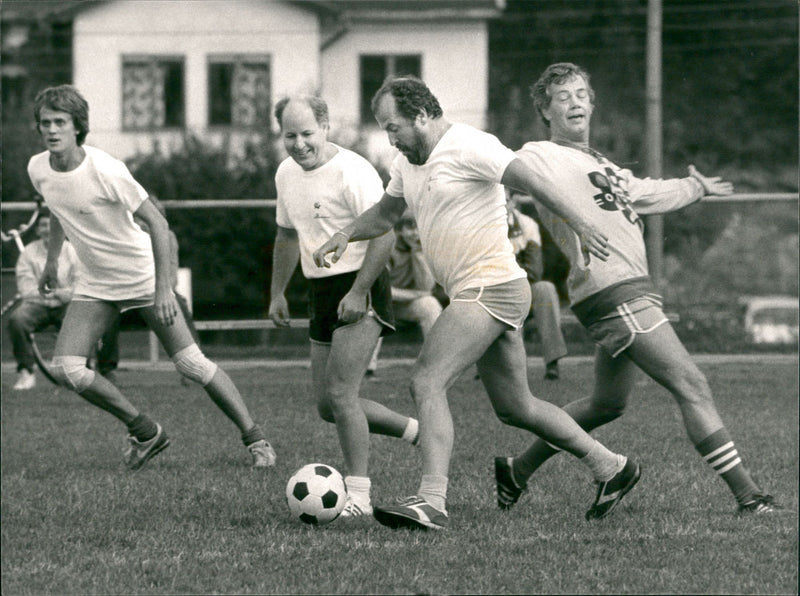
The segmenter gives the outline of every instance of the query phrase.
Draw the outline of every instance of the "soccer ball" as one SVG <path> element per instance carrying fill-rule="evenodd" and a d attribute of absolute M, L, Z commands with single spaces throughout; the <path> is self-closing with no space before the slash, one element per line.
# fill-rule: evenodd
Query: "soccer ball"
<path fill-rule="evenodd" d="M 338 471 L 327 465 L 319 463 L 314 463 L 303 466 L 289 479 L 286 489 L 286 497 L 291 514 L 305 523 L 315 525 L 324 525 L 336 519 L 344 508 L 347 496 L 343 477 Z"/>

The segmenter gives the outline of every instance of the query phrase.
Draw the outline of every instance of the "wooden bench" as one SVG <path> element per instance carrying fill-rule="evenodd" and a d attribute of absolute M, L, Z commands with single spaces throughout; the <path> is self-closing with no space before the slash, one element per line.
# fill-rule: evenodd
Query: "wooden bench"
<path fill-rule="evenodd" d="M 240 319 L 238 320 L 216 320 L 194 321 L 195 328 L 199 331 L 214 330 L 230 331 L 241 330 L 254 330 L 281 329 L 270 319 Z M 149 332 L 149 359 L 151 363 L 159 362 L 160 357 L 160 345 L 156 336 L 153 332 Z M 308 328 L 309 320 L 307 319 L 291 319 L 290 328 Z"/>
<path fill-rule="evenodd" d="M 195 326 L 198 331 L 213 330 L 231 331 L 240 330 L 258 330 L 281 329 L 272 320 L 266 319 L 217 320 L 194 321 Z M 151 364 L 159 361 L 159 353 L 160 347 L 155 333 L 149 332 L 149 357 Z M 561 314 L 561 326 L 579 325 L 579 321 L 571 311 L 563 310 Z M 309 318 L 299 318 L 290 320 L 290 328 L 307 329 L 309 325 Z M 666 313 L 669 320 L 674 323 L 680 320 L 678 313 Z"/>

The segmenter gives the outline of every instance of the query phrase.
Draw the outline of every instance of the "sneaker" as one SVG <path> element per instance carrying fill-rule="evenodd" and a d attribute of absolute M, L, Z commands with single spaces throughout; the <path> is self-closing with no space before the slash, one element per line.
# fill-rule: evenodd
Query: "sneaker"
<path fill-rule="evenodd" d="M 355 501 L 352 497 L 348 496 L 345 506 L 339 517 L 346 518 L 354 518 L 364 516 L 369 516 L 373 515 L 373 508 L 371 504 L 362 504 Z"/>
<path fill-rule="evenodd" d="M 17 380 L 13 387 L 14 390 L 29 390 L 34 388 L 36 384 L 36 378 L 33 372 L 23 368 L 20 372 Z"/>
<path fill-rule="evenodd" d="M 632 489 L 635 484 L 639 481 L 641 473 L 640 466 L 629 458 L 622 470 L 615 475 L 610 480 L 603 482 L 598 482 L 598 489 L 595 501 L 591 508 L 586 512 L 586 520 L 598 519 L 602 519 L 611 513 L 624 495 Z"/>
<path fill-rule="evenodd" d="M 526 487 L 518 485 L 513 476 L 513 458 L 509 457 L 495 457 L 495 474 L 498 506 L 502 509 L 506 510 L 511 508 L 519 499 Z"/>
<path fill-rule="evenodd" d="M 156 424 L 157 432 L 155 436 L 149 440 L 141 442 L 131 435 L 128 436 L 129 445 L 125 453 L 125 459 L 127 467 L 134 471 L 139 469 L 153 457 L 167 447 L 170 443 L 169 439 L 159 424 Z"/>
<path fill-rule="evenodd" d="M 448 522 L 448 513 L 437 510 L 424 499 L 417 495 L 398 499 L 396 504 L 383 507 L 375 507 L 373 515 L 378 522 L 390 528 L 432 529 L 437 530 L 446 529 Z"/>
<path fill-rule="evenodd" d="M 756 514 L 772 513 L 778 510 L 783 510 L 782 506 L 775 502 L 774 496 L 758 494 L 753 497 L 753 499 L 744 504 L 739 505 L 737 512 L 739 514 Z"/>
<path fill-rule="evenodd" d="M 547 380 L 555 380 L 559 379 L 559 368 L 558 361 L 556 360 L 546 364 L 546 369 L 544 377 Z"/>
<path fill-rule="evenodd" d="M 276 455 L 274 450 L 268 441 L 262 439 L 248 446 L 248 449 L 252 456 L 253 461 L 252 466 L 255 468 L 264 468 L 274 466 L 276 461 Z"/>

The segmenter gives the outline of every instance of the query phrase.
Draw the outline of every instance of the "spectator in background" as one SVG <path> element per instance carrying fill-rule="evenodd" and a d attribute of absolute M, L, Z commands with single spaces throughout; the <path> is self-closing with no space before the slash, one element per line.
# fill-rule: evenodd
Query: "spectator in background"
<path fill-rule="evenodd" d="M 38 239 L 28 243 L 18 258 L 15 269 L 17 291 L 23 300 L 9 316 L 8 329 L 17 366 L 18 378 L 12 389 L 17 390 L 30 390 L 36 386 L 36 378 L 34 372 L 35 361 L 29 335 L 46 328 L 50 325 L 60 326 L 72 296 L 79 269 L 79 261 L 74 249 L 70 243 L 66 242 L 59 257 L 58 279 L 59 285 L 55 291 L 46 296 L 39 295 L 38 286 L 39 280 L 45 266 L 50 238 L 50 215 L 44 210 L 37 221 L 36 232 Z"/>
<path fill-rule="evenodd" d="M 113 373 L 117 369 L 119 361 L 119 337 L 121 321 L 120 315 L 104 334 L 98 346 L 96 368 L 99 373 L 108 378 L 113 379 Z M 195 326 L 187 298 L 182 295 L 178 290 L 179 246 L 175 233 L 169 228 L 170 274 L 170 278 L 175 298 L 182 313 L 192 336 L 197 344 L 200 344 L 198 331 Z M 166 220 L 166 210 L 162 203 L 154 196 L 150 194 L 150 199 Z M 142 218 L 134 214 L 134 220 L 144 232 L 150 234 L 150 227 Z M 182 376 L 182 381 L 185 385 L 189 381 Z"/>
<path fill-rule="evenodd" d="M 444 308 L 434 293 L 436 283 L 429 266 L 423 254 L 416 222 L 408 210 L 395 225 L 396 241 L 390 258 L 389 265 L 392 288 L 392 303 L 396 320 L 419 323 L 424 338 L 427 334 Z M 379 339 L 367 370 L 368 374 L 374 374 L 382 341 Z"/>
<path fill-rule="evenodd" d="M 525 271 L 531 287 L 532 297 L 531 311 L 541 341 L 545 366 L 545 379 L 554 380 L 559 378 L 558 360 L 567 354 L 567 348 L 562 333 L 560 321 L 560 302 L 556 286 L 550 281 L 544 279 L 544 256 L 542 236 L 537 221 L 519 211 L 519 202 L 526 195 L 507 188 L 507 198 L 509 237 L 518 263 Z"/>

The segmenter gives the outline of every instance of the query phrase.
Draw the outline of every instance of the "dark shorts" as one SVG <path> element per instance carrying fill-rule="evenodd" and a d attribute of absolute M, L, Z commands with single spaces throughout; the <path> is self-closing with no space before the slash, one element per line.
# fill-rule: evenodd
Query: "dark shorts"
<path fill-rule="evenodd" d="M 668 318 L 663 314 L 661 298 L 653 294 L 649 294 L 625 302 L 617 306 L 616 311 L 589 325 L 587 331 L 594 342 L 610 353 L 612 357 L 616 357 L 633 343 L 637 335 L 648 333 L 668 322 Z"/>
<path fill-rule="evenodd" d="M 339 320 L 337 311 L 340 302 L 351 288 L 358 272 L 351 272 L 338 275 L 310 280 L 311 286 L 309 298 L 309 336 L 312 341 L 327 344 L 331 343 L 334 330 L 348 324 Z M 392 308 L 391 283 L 388 270 L 384 269 L 371 288 L 368 296 L 367 315 L 375 318 L 383 327 L 381 335 L 387 335 L 395 331 L 395 321 Z"/>

